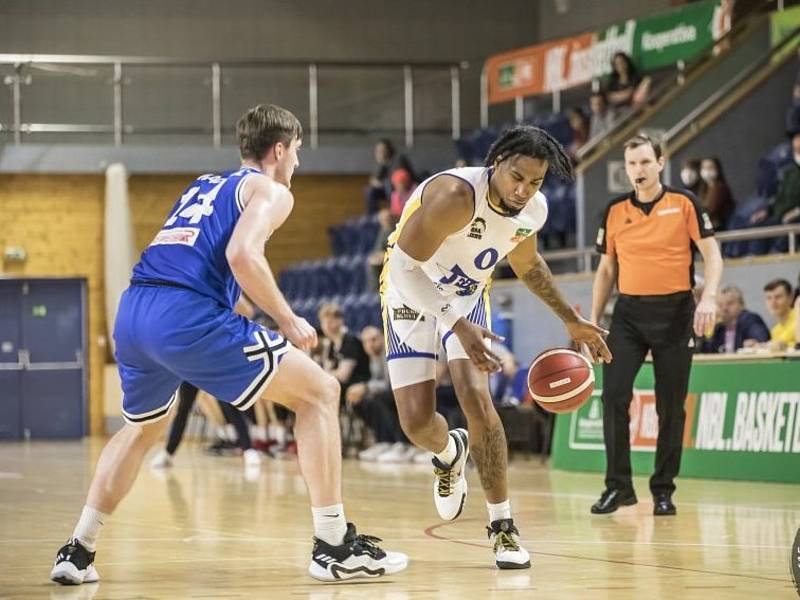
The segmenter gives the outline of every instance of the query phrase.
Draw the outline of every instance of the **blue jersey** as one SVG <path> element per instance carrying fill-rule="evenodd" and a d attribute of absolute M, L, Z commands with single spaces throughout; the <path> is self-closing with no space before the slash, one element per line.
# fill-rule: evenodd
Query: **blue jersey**
<path fill-rule="evenodd" d="M 188 187 L 177 201 L 163 227 L 142 254 L 139 263 L 133 268 L 133 280 L 155 280 L 174 283 L 210 297 L 230 308 L 234 307 L 241 293 L 241 289 L 233 275 L 225 255 L 226 248 L 234 228 L 243 210 L 243 205 L 240 195 L 242 185 L 248 175 L 260 172 L 253 168 L 243 167 L 237 171 L 215 175 L 209 174 L 199 177 Z"/>

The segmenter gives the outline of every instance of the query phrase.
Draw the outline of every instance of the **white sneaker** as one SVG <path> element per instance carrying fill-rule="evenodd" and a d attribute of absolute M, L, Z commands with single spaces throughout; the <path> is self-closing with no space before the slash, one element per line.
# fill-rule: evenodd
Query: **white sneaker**
<path fill-rule="evenodd" d="M 457 454 L 451 466 L 446 465 L 434 456 L 432 460 L 435 477 L 433 485 L 433 491 L 436 508 L 441 518 L 447 520 L 455 520 L 461 513 L 467 496 L 468 488 L 465 474 L 467 458 L 469 453 L 468 434 L 465 429 L 459 428 L 448 432 L 455 440 L 457 448 Z"/>
<path fill-rule="evenodd" d="M 90 552 L 76 539 L 71 539 L 58 551 L 56 559 L 50 575 L 52 580 L 63 585 L 79 585 L 85 583 L 93 583 L 99 581 L 99 576 L 93 564 L 96 552 Z"/>
<path fill-rule="evenodd" d="M 377 546 L 381 539 L 371 536 L 357 534 L 355 526 L 350 522 L 342 545 L 333 546 L 315 537 L 312 558 L 308 571 L 311 577 L 321 581 L 332 582 L 361 577 L 374 578 L 399 572 L 408 566 L 408 556 L 402 553 L 386 551 Z"/>
<path fill-rule="evenodd" d="M 243 454 L 244 463 L 246 467 L 251 467 L 260 465 L 262 461 L 259 451 L 253 448 L 251 448 L 244 451 Z"/>
<path fill-rule="evenodd" d="M 408 445 L 398 441 L 397 443 L 393 444 L 389 450 L 379 455 L 376 460 L 379 463 L 409 463 L 416 453 L 416 451 L 413 446 Z"/>
<path fill-rule="evenodd" d="M 358 455 L 359 460 L 371 462 L 376 460 L 379 455 L 389 450 L 392 445 L 386 442 L 378 442 L 370 447 L 359 452 Z"/>
<path fill-rule="evenodd" d="M 173 464 L 171 455 L 166 452 L 168 451 L 161 449 L 163 450 L 158 451 L 151 461 L 149 466 L 154 469 L 162 469 L 171 467 Z"/>
<path fill-rule="evenodd" d="M 531 566 L 529 553 L 519 543 L 519 533 L 513 522 L 513 519 L 500 519 L 491 523 L 487 530 L 489 538 L 492 543 L 497 567 L 501 569 L 527 569 Z"/>

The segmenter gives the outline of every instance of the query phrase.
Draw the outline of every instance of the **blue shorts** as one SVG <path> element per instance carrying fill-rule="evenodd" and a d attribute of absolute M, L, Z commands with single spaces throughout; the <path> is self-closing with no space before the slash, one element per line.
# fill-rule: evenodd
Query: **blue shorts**
<path fill-rule="evenodd" d="M 281 358 L 289 349 L 289 343 L 279 334 L 264 328 L 235 313 L 211 298 L 183 288 L 163 286 L 133 285 L 123 293 L 118 310 L 114 333 L 116 355 L 123 393 L 123 416 L 128 423 L 137 424 L 157 421 L 167 415 L 176 397 L 180 384 L 185 381 L 242 410 L 249 408 L 261 395 L 275 374 Z"/>

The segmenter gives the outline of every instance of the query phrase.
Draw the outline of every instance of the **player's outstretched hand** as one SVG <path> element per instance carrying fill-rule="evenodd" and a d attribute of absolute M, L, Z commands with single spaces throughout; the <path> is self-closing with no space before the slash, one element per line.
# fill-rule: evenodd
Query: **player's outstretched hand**
<path fill-rule="evenodd" d="M 571 338 L 579 344 L 586 344 L 593 361 L 611 362 L 612 355 L 606 344 L 604 338 L 608 335 L 608 331 L 585 319 L 579 316 L 577 321 L 565 323 L 565 325 Z"/>
<path fill-rule="evenodd" d="M 278 323 L 280 329 L 284 336 L 294 345 L 300 349 L 305 350 L 310 350 L 317 346 L 318 340 L 316 330 L 308 323 L 306 319 L 293 314 L 285 323 Z"/>
<path fill-rule="evenodd" d="M 485 346 L 484 338 L 502 342 L 503 338 L 480 326 L 472 323 L 462 317 L 453 325 L 453 331 L 457 336 L 468 356 L 479 370 L 490 373 L 501 370 L 501 362 L 498 356 Z"/>

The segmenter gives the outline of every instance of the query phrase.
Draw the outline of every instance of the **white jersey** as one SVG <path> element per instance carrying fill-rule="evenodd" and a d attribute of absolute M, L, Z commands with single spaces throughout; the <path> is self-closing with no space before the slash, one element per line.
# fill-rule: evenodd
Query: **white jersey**
<path fill-rule="evenodd" d="M 429 260 L 422 264 L 422 269 L 445 297 L 461 301 L 457 304 L 469 305 L 466 297 L 476 298 L 477 293 L 484 289 L 491 278 L 495 265 L 521 242 L 541 229 L 547 218 L 547 205 L 545 196 L 539 191 L 534 195 L 519 214 L 511 216 L 500 213 L 490 205 L 488 199 L 489 181 L 494 169 L 485 167 L 466 167 L 444 171 L 421 183 L 406 204 L 397 227 L 389 238 L 389 253 L 397 241 L 405 224 L 413 213 L 420 208 L 426 185 L 435 177 L 444 174 L 455 176 L 469 184 L 474 193 L 474 212 L 471 220 L 464 228 L 449 235 Z M 387 259 L 382 278 L 381 292 L 402 293 L 393 282 Z"/>

